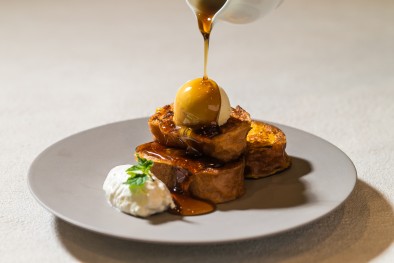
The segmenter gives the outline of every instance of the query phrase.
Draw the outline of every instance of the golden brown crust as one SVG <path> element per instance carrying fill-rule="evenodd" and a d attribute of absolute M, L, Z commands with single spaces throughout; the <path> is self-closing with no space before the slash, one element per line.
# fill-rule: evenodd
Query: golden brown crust
<path fill-rule="evenodd" d="M 227 162 L 238 159 L 244 152 L 246 148 L 246 136 L 250 129 L 251 120 L 249 114 L 239 106 L 233 108 L 229 119 L 224 125 L 220 126 L 218 134 L 213 136 L 208 136 L 194 132 L 189 132 L 186 138 L 182 136 L 183 130 L 176 126 L 173 120 L 173 105 L 167 105 L 157 109 L 155 114 L 149 119 L 149 127 L 156 141 L 163 145 L 170 147 L 185 149 L 192 144 L 193 148 L 205 155 L 215 158 L 224 162 Z"/>
<path fill-rule="evenodd" d="M 185 154 L 185 150 L 166 147 L 156 142 L 151 142 L 138 146 L 135 152 L 142 157 L 153 161 L 154 164 L 151 170 L 160 180 L 164 182 L 169 189 L 179 188 L 188 194 L 201 199 L 208 200 L 214 203 L 221 203 L 231 201 L 243 195 L 245 191 L 244 182 L 244 176 L 243 176 L 245 164 L 244 158 L 228 163 L 223 163 L 207 158 L 191 158 Z"/>
<path fill-rule="evenodd" d="M 269 124 L 257 121 L 252 121 L 252 128 L 247 136 L 247 149 L 245 155 L 246 162 L 245 173 L 245 178 L 262 178 L 276 173 L 289 167 L 291 163 L 290 157 L 285 153 L 286 143 L 286 135 L 278 128 Z"/>

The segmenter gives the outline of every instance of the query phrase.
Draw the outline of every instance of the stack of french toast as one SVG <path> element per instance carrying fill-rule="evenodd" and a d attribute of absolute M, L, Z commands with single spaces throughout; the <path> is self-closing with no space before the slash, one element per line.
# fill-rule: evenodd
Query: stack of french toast
<path fill-rule="evenodd" d="M 165 183 L 168 188 L 172 191 L 200 199 L 207 200 L 216 204 L 231 201 L 243 195 L 245 191 L 244 178 L 262 178 L 276 173 L 289 167 L 291 162 L 285 151 L 286 145 L 286 136 L 280 129 L 267 123 L 251 120 L 250 116 L 245 110 L 238 106 L 232 109 L 230 117 L 226 123 L 221 126 L 197 130 L 185 129 L 176 126 L 173 119 L 174 113 L 172 104 L 157 109 L 155 113 L 149 120 L 149 126 L 155 141 L 140 145 L 136 148 L 136 152 L 140 157 L 145 158 L 154 162 L 151 170 L 155 176 Z"/>

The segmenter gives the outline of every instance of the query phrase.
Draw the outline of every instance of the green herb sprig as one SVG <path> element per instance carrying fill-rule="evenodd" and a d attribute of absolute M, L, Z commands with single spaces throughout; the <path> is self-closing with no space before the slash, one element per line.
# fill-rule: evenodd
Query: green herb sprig
<path fill-rule="evenodd" d="M 131 191 L 132 190 L 133 190 L 142 186 L 143 186 L 148 179 L 151 178 L 150 174 L 150 170 L 153 164 L 153 161 L 148 160 L 137 155 L 137 164 L 132 166 L 126 170 L 126 174 L 130 175 L 126 182 L 124 182 L 124 184 L 128 184 Z"/>

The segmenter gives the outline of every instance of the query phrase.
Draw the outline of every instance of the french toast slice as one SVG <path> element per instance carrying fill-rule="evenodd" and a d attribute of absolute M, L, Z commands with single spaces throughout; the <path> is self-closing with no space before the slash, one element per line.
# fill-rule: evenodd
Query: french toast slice
<path fill-rule="evenodd" d="M 244 152 L 247 146 L 246 139 L 247 134 L 251 128 L 250 124 L 251 120 L 249 114 L 239 106 L 233 108 L 229 120 L 223 125 L 214 129 L 209 130 L 194 131 L 177 127 L 173 120 L 174 113 L 172 104 L 157 109 L 155 113 L 149 118 L 149 126 L 152 134 L 157 142 L 168 147 L 186 149 L 190 148 L 194 151 L 219 160 L 223 162 L 227 162 L 238 159 Z"/>
<path fill-rule="evenodd" d="M 286 136 L 280 129 L 272 125 L 262 122 L 253 120 L 251 123 L 252 128 L 247 135 L 247 148 L 245 154 L 245 178 L 260 178 L 272 175 L 285 169 L 291 165 L 291 160 L 285 151 L 286 145 Z"/>
<path fill-rule="evenodd" d="M 171 190 L 204 200 L 208 200 L 216 204 L 231 201 L 243 195 L 245 191 L 244 180 L 244 174 L 245 162 L 243 156 L 235 161 L 224 163 L 211 158 L 203 157 L 196 158 L 188 156 L 184 149 L 170 148 L 162 145 L 157 142 L 151 142 L 140 145 L 136 149 L 136 153 L 141 157 L 153 161 L 154 163 L 151 169 L 152 173 L 163 182 Z"/>

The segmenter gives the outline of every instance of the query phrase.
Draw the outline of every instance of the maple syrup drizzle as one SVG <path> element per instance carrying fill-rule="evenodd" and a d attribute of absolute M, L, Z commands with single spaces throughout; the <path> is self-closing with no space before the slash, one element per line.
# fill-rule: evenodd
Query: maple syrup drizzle
<path fill-rule="evenodd" d="M 222 91 L 215 81 L 209 79 L 207 71 L 208 59 L 210 36 L 214 22 L 215 16 L 218 12 L 225 4 L 227 0 L 188 0 L 193 7 L 197 20 L 199 29 L 204 39 L 204 73 L 203 78 L 196 78 L 185 83 L 178 91 L 175 99 L 174 108 L 175 113 L 174 118 L 176 125 L 190 127 L 193 129 L 199 128 L 202 126 L 211 126 L 213 122 L 218 126 L 222 103 Z"/>
<path fill-rule="evenodd" d="M 204 79 L 208 79 L 207 70 L 208 58 L 209 44 L 210 34 L 213 26 L 213 22 L 214 17 L 219 10 L 223 7 L 227 0 L 214 0 L 206 1 L 208 0 L 203 1 L 199 0 L 201 1 L 197 1 L 197 6 L 196 4 L 197 9 L 195 13 L 198 21 L 199 28 L 204 40 Z"/>
<path fill-rule="evenodd" d="M 209 80 L 207 71 L 210 35 L 213 25 L 214 15 L 223 7 L 227 0 L 195 0 L 197 4 L 195 12 L 197 19 L 199 28 L 204 40 L 204 74 L 201 80 L 196 79 L 191 84 L 197 93 L 192 95 L 192 97 L 199 97 L 203 94 L 210 94 L 209 100 L 212 100 L 208 108 L 211 108 L 215 105 L 219 105 L 216 110 L 216 123 L 220 112 L 221 102 L 219 87 L 211 80 Z M 197 199 L 189 195 L 189 187 L 191 179 L 189 175 L 178 171 L 176 178 L 176 185 L 170 190 L 176 207 L 174 209 L 170 209 L 170 213 L 186 216 L 207 214 L 214 211 L 216 207 L 214 203 L 206 200 Z M 182 126 L 180 129 L 181 139 L 187 146 L 186 155 L 198 158 L 202 156 L 201 152 L 197 149 L 199 142 L 192 138 L 191 134 L 195 130 L 189 127 Z M 218 125 L 213 122 L 215 127 L 198 127 L 197 132 L 208 133 L 218 133 Z M 220 167 L 222 164 L 215 161 L 203 160 L 204 166 L 216 167 Z M 211 112 L 203 113 L 203 119 L 212 114 Z M 193 109 L 194 112 L 207 109 L 199 105 L 203 109 Z M 186 92 L 190 92 L 188 87 L 185 87 Z M 182 114 L 181 119 L 185 118 Z"/>
<path fill-rule="evenodd" d="M 174 209 L 170 209 L 169 211 L 170 213 L 185 216 L 201 215 L 210 213 L 214 211 L 216 207 L 215 204 L 212 203 L 208 201 L 204 200 L 197 199 L 193 197 L 193 198 L 184 194 L 180 194 L 176 192 L 171 192 L 172 196 L 173 199 L 176 206 Z"/>
<path fill-rule="evenodd" d="M 172 169 L 173 175 L 176 178 L 166 179 L 170 181 L 163 181 L 170 190 L 172 196 L 176 207 L 169 210 L 170 213 L 185 216 L 206 214 L 214 211 L 216 207 L 214 203 L 191 196 L 189 189 L 193 179 L 190 174 L 198 172 L 210 167 L 215 168 L 223 166 L 223 163 L 217 160 L 205 156 L 201 157 L 193 157 L 186 154 L 185 150 L 172 148 L 168 148 L 156 142 L 151 142 L 138 146 L 136 151 L 143 153 L 143 155 L 151 156 L 163 160 L 165 164 L 167 160 L 171 162 L 174 167 L 184 167 Z"/>

